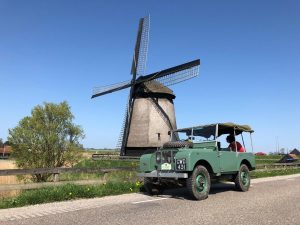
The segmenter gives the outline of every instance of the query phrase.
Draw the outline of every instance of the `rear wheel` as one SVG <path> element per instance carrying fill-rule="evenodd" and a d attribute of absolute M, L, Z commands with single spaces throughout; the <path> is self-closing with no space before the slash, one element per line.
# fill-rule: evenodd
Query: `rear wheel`
<path fill-rule="evenodd" d="M 249 190 L 251 179 L 250 180 L 250 175 L 248 167 L 244 164 L 243 163 L 240 167 L 239 171 L 235 178 L 234 183 L 235 181 L 235 186 L 238 191 L 242 191 L 244 192 Z"/>
<path fill-rule="evenodd" d="M 190 194 L 194 199 L 199 200 L 203 200 L 207 198 L 209 193 L 211 184 L 210 177 L 209 173 L 205 167 L 201 165 L 198 165 L 194 170 L 192 174 L 187 180 L 187 188 Z"/>

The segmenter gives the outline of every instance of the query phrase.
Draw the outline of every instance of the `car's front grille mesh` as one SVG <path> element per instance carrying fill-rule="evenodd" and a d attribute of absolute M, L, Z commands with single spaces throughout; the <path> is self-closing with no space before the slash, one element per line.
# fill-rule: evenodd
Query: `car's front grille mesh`
<path fill-rule="evenodd" d="M 177 151 L 167 150 L 169 151 L 160 151 L 156 152 L 156 163 L 159 164 L 167 163 L 172 164 L 176 161 L 175 160 L 174 158 Z"/>

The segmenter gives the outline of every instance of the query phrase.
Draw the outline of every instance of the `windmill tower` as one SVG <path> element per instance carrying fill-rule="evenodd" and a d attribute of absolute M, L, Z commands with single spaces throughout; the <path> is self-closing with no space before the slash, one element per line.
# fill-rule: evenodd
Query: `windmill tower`
<path fill-rule="evenodd" d="M 176 129 L 176 121 L 173 100 L 175 99 L 175 95 L 172 90 L 167 87 L 184 81 L 192 78 L 198 75 L 199 71 L 200 60 L 199 59 L 161 71 L 156 72 L 148 75 L 144 75 L 147 57 L 149 37 L 150 17 L 140 18 L 137 37 L 133 59 L 131 70 L 132 78 L 131 80 L 104 87 L 94 88 L 92 98 L 98 97 L 107 94 L 127 88 L 131 88 L 129 94 L 124 120 L 119 139 L 120 155 L 140 155 L 146 152 L 153 152 L 164 143 L 170 140 L 169 131 Z"/>

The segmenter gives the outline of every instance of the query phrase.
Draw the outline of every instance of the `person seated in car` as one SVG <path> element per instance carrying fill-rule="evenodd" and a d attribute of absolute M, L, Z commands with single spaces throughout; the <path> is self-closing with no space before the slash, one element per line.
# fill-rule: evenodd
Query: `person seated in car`
<path fill-rule="evenodd" d="M 238 152 L 245 152 L 245 149 L 244 148 L 239 142 L 235 141 L 235 139 L 234 135 L 228 135 L 226 138 L 226 140 L 229 144 L 228 148 L 232 151 L 236 151 L 236 148 Z"/>

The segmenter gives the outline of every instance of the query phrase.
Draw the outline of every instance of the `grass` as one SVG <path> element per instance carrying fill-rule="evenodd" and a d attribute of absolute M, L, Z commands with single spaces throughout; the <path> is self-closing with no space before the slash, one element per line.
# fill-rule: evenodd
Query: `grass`
<path fill-rule="evenodd" d="M 121 194 L 134 192 L 138 192 L 141 185 L 141 182 L 124 182 L 122 183 L 105 183 L 102 185 L 89 185 L 81 186 L 72 184 L 68 184 L 61 186 L 52 187 L 48 187 L 40 189 L 23 191 L 17 197 L 3 198 L 0 202 L 0 209 L 15 207 L 19 207 L 27 205 L 46 203 L 60 201 L 77 199 L 82 198 L 86 198 L 101 197 L 105 196 Z"/>
<path fill-rule="evenodd" d="M 137 178 L 136 177 L 136 173 L 138 172 L 132 171 L 116 171 L 118 172 L 113 172 L 105 174 L 97 173 L 89 173 L 91 174 L 83 173 L 73 173 L 67 174 L 69 173 L 61 174 L 60 176 L 60 180 L 63 181 L 79 180 L 96 179 L 100 178 L 105 180 L 114 182 L 119 180 L 126 181 L 131 181 L 135 182 Z M 74 167 L 81 168 L 79 167 L 92 168 L 106 168 L 127 167 L 138 168 L 139 162 L 134 161 L 112 160 L 96 160 L 96 161 L 89 159 L 84 159 Z"/>
<path fill-rule="evenodd" d="M 256 164 L 272 164 L 277 162 L 284 156 L 278 155 L 268 155 L 264 156 L 255 156 L 256 162 Z"/>
<path fill-rule="evenodd" d="M 3 208 L 19 207 L 27 205 L 37 204 L 51 202 L 68 200 L 82 198 L 90 198 L 134 192 L 138 191 L 141 185 L 136 175 L 137 171 L 118 171 L 105 174 L 95 173 L 88 174 L 86 173 L 65 173 L 60 175 L 60 181 L 69 181 L 91 179 L 101 179 L 105 182 L 105 185 L 79 185 L 69 184 L 61 186 L 50 187 L 32 190 L 21 191 L 17 197 L 7 197 L 0 199 L 0 209 Z M 132 167 L 137 169 L 139 162 L 132 162 L 120 160 L 102 160 L 96 161 L 89 159 L 84 159 L 74 167 L 101 168 Z"/>
<path fill-rule="evenodd" d="M 134 161 L 116 160 L 97 160 L 85 159 L 78 163 L 75 167 L 79 167 L 98 168 L 107 168 L 124 167 L 138 167 L 139 163 L 138 161 Z"/>
<path fill-rule="evenodd" d="M 300 173 L 300 168 L 295 168 L 291 169 L 288 169 L 276 170 L 256 171 L 252 171 L 251 173 L 251 177 L 255 179 L 256 178 L 271 177 L 285 175 L 297 174 Z"/>

